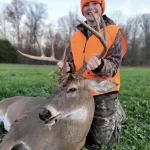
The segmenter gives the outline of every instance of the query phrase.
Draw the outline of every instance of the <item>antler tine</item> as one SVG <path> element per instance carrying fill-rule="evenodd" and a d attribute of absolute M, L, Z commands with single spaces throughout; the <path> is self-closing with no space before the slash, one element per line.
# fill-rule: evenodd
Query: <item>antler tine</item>
<path fill-rule="evenodd" d="M 38 40 L 36 33 L 34 33 L 35 38 L 38 44 L 41 54 L 41 56 L 45 57 L 44 51 L 43 50 Z"/>
<path fill-rule="evenodd" d="M 42 61 L 56 62 L 60 61 L 54 57 L 54 46 L 53 48 L 54 42 L 52 41 L 51 45 L 52 43 L 52 56 L 48 57 L 45 56 L 43 49 L 42 49 L 37 37 L 36 33 L 35 36 L 35 37 L 39 47 L 40 48 L 41 56 L 33 56 L 28 54 L 22 53 L 22 52 L 18 50 L 19 53 L 24 56 L 28 58 Z"/>
<path fill-rule="evenodd" d="M 64 53 L 62 57 L 62 61 L 63 59 L 65 62 L 66 57 L 66 53 L 69 46 L 70 45 L 66 44 L 65 47 Z"/>
<path fill-rule="evenodd" d="M 103 42 L 106 43 L 104 46 L 103 44 L 104 48 L 104 49 L 101 54 L 97 56 L 100 60 L 101 59 L 105 53 L 107 49 L 107 40 L 106 32 L 105 23 L 101 15 L 100 14 L 100 18 L 102 22 L 103 29 L 104 33 L 103 31 L 104 35 L 104 39 L 102 36 L 100 32 L 100 25 L 97 19 L 96 18 L 96 17 L 92 11 L 92 14 L 96 23 L 96 30 L 99 34 L 101 37 L 100 41 L 101 39 L 105 41 Z"/>
<path fill-rule="evenodd" d="M 97 19 L 96 18 L 96 17 L 93 12 L 91 12 L 93 16 L 96 23 L 96 30 L 99 34 L 100 28 L 100 24 L 99 24 Z M 100 19 L 101 19 L 101 18 L 100 17 Z"/>
<path fill-rule="evenodd" d="M 104 40 L 106 41 L 106 45 L 107 45 L 108 39 L 107 40 L 106 30 L 106 26 L 104 20 L 101 15 L 100 16 L 102 23 L 104 36 Z"/>
<path fill-rule="evenodd" d="M 61 68 L 61 72 L 53 71 L 47 75 L 50 75 L 54 73 L 55 73 L 61 76 L 66 74 L 66 65 L 64 65 L 62 69 Z M 64 64 L 66 64 L 66 53 L 68 46 L 68 44 L 66 44 L 63 56 L 62 57 L 62 61 L 64 61 Z"/>
<path fill-rule="evenodd" d="M 105 40 L 100 33 L 95 30 L 84 22 L 83 22 L 79 20 L 77 20 L 89 30 L 96 36 L 97 36 L 102 44 L 103 44 L 105 50 L 106 49 L 107 51 L 107 42 L 106 44 L 107 40 L 106 42 Z M 106 30 L 105 28 L 104 33 L 106 39 L 106 32 L 105 34 Z M 105 26 L 105 24 L 103 27 L 104 30 Z M 102 18 L 102 20 L 103 20 L 103 19 Z"/>
<path fill-rule="evenodd" d="M 62 60 L 64 61 L 64 65 L 65 63 L 66 65 L 67 59 L 66 55 L 67 49 L 69 46 L 67 43 L 65 46 L 64 54 L 62 58 Z M 65 74 L 66 72 L 66 66 L 65 64 L 62 69 L 62 74 Z"/>
<path fill-rule="evenodd" d="M 49 31 L 50 35 L 51 48 L 51 54 L 52 52 L 51 56 L 54 57 L 55 57 L 54 48 L 54 41 L 52 31 Z"/>
<path fill-rule="evenodd" d="M 84 22 L 83 22 L 79 20 L 78 21 L 89 30 L 97 37 L 98 37 L 98 38 L 102 44 L 104 48 L 102 52 L 97 57 L 100 59 L 103 57 L 106 52 L 107 48 L 107 41 L 106 30 L 105 23 L 102 17 L 100 15 L 101 19 L 103 28 L 104 37 L 101 35 L 100 30 L 99 24 L 94 14 L 92 12 L 95 21 L 96 23 L 97 29 L 95 30 Z M 86 63 L 84 59 L 84 63 L 83 66 L 75 73 L 79 74 L 82 74 L 86 69 Z"/>

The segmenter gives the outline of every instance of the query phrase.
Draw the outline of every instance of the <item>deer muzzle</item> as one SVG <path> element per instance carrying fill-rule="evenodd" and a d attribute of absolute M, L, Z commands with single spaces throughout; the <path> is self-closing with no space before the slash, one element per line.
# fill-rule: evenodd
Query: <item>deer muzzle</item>
<path fill-rule="evenodd" d="M 41 112 L 40 114 L 39 112 L 39 117 L 43 122 L 44 120 L 44 124 L 47 124 L 52 125 L 59 121 L 61 117 L 61 113 L 53 113 L 53 110 L 52 112 L 46 108 L 44 108 Z"/>

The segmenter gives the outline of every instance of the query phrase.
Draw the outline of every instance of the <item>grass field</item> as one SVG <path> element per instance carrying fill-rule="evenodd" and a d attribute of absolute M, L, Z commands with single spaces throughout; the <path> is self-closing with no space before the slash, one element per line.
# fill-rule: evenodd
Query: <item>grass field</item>
<path fill-rule="evenodd" d="M 150 150 L 150 68 L 130 68 L 124 67 L 126 68 L 121 68 L 121 90 L 119 96 L 119 98 L 125 110 L 127 117 L 127 121 L 123 127 L 121 141 L 119 145 L 112 150 Z M 53 86 L 58 78 L 56 75 L 48 76 L 48 73 L 57 68 L 54 66 L 40 66 L 24 65 L 20 65 L 0 64 L 0 101 L 4 98 L 18 95 L 31 96 L 38 96 L 50 98 L 53 93 Z M 107 148 L 103 146 L 102 148 L 97 148 L 97 150 L 107 150 Z"/>

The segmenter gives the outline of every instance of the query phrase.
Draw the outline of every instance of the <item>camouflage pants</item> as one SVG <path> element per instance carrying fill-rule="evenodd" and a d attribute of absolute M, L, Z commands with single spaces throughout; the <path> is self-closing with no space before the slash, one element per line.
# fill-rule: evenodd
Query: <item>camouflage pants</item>
<path fill-rule="evenodd" d="M 105 145 L 109 147 L 111 147 L 119 143 L 121 130 L 121 124 L 124 123 L 126 117 L 125 114 L 124 110 L 122 108 L 120 103 L 118 99 L 118 94 L 110 93 L 108 94 L 96 96 L 94 97 L 95 103 L 95 112 L 92 125 L 88 135 L 87 138 L 87 144 L 88 142 L 88 141 L 92 141 L 92 143 L 99 145 Z"/>

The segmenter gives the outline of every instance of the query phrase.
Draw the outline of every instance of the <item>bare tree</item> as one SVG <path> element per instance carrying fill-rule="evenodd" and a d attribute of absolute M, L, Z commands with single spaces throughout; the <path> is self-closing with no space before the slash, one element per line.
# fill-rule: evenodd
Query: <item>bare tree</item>
<path fill-rule="evenodd" d="M 150 55 L 150 50 L 149 52 L 150 44 L 150 14 L 143 14 L 141 17 L 141 25 L 142 33 L 144 41 L 143 51 L 145 56 L 145 62 L 146 64 L 150 64 L 150 59 L 149 61 Z"/>
<path fill-rule="evenodd" d="M 77 19 L 79 19 L 79 17 L 77 9 L 75 9 L 77 10 L 73 12 L 71 11 L 69 12 L 67 16 L 60 17 L 57 22 L 58 24 L 58 28 L 60 32 L 63 32 L 64 38 L 67 42 L 69 41 L 73 33 L 74 31 L 75 33 L 76 27 L 78 23 Z"/>
<path fill-rule="evenodd" d="M 110 17 L 117 25 L 124 24 L 126 20 L 126 18 L 122 11 L 121 10 L 117 10 L 115 11 L 109 15 Z"/>
<path fill-rule="evenodd" d="M 131 39 L 133 35 L 132 34 L 132 30 L 134 29 L 132 29 L 134 25 L 134 18 L 128 18 L 125 24 L 122 24 L 120 25 L 122 29 L 124 34 L 125 34 L 127 41 L 129 41 L 130 44 L 130 39 Z"/>
<path fill-rule="evenodd" d="M 126 55 L 123 60 L 123 64 L 135 66 L 135 65 L 139 65 L 141 62 L 142 58 L 140 53 L 141 47 L 141 40 L 140 33 L 141 35 L 140 24 L 139 26 L 140 22 L 139 16 L 136 16 L 132 18 L 128 18 L 125 25 L 124 23 L 122 27 L 122 28 L 127 39 L 128 45 L 128 50 Z"/>
<path fill-rule="evenodd" d="M 18 48 L 19 46 L 20 40 L 19 42 L 20 36 L 20 26 L 22 17 L 24 13 L 24 1 L 22 0 L 12 0 L 10 5 L 9 3 L 6 8 L 6 12 L 7 20 L 9 21 L 16 32 L 17 34 L 17 42 Z"/>
<path fill-rule="evenodd" d="M 1 37 L 2 39 L 6 39 L 6 15 L 5 10 L 2 10 L 2 12 L 0 16 L 0 29 Z"/>
<path fill-rule="evenodd" d="M 26 4 L 25 13 L 26 17 L 25 22 L 25 24 L 28 30 L 29 34 L 29 42 L 30 44 L 34 44 L 35 45 L 34 33 L 38 32 L 39 34 L 40 29 L 44 24 L 44 19 L 46 19 L 47 15 L 47 9 L 45 4 L 41 3 L 31 2 L 27 2 Z"/>

